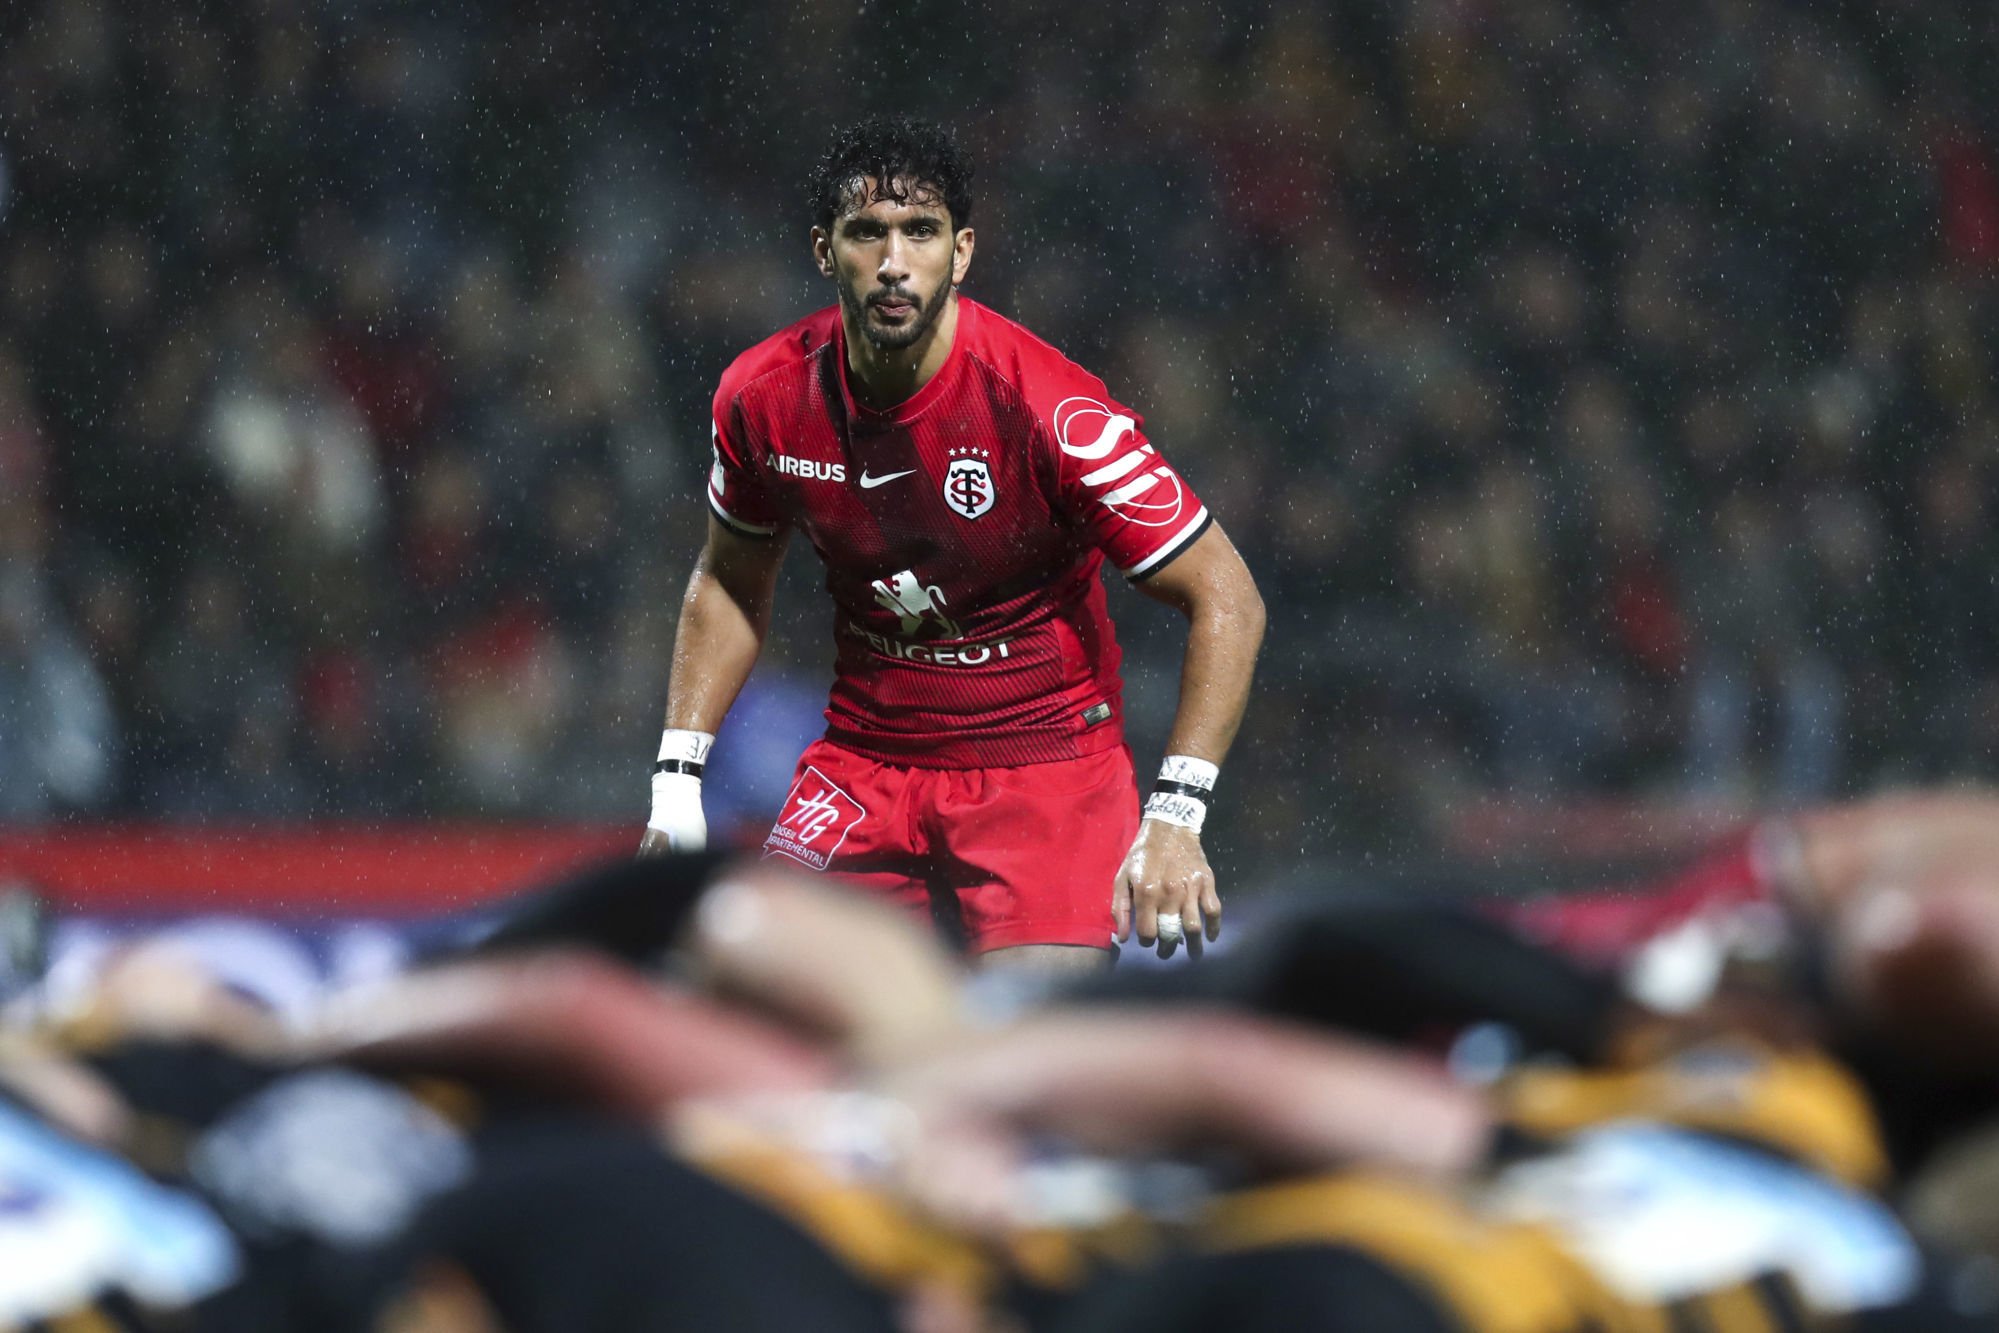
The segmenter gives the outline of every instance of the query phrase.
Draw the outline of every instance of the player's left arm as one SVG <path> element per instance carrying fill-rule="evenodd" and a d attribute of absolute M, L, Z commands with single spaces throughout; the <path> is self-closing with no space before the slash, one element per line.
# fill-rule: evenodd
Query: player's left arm
<path fill-rule="evenodd" d="M 1177 710 L 1165 753 L 1219 767 L 1236 735 L 1248 701 L 1255 659 L 1265 630 L 1265 609 L 1250 572 L 1220 526 L 1211 524 L 1188 548 L 1135 583 L 1148 596 L 1182 611 L 1189 623 Z M 1188 794 L 1177 800 L 1151 798 L 1137 838 L 1118 873 L 1114 891 L 1114 913 L 1119 941 L 1129 940 L 1134 928 L 1142 946 L 1157 944 L 1162 958 L 1171 956 L 1177 941 L 1158 936 L 1158 914 L 1179 913 L 1191 953 L 1220 933 L 1222 903 L 1199 836 L 1206 801 Z"/>

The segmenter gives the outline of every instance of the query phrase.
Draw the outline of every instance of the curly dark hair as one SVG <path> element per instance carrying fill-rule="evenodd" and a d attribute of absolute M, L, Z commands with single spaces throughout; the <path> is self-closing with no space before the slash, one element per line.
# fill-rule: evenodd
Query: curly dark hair
<path fill-rule="evenodd" d="M 849 202 L 860 179 L 872 177 L 877 183 L 872 199 L 908 203 L 911 191 L 935 191 L 947 209 L 954 229 L 968 226 L 972 210 L 972 167 L 948 131 L 933 122 L 901 117 L 873 117 L 848 126 L 837 134 L 811 176 L 810 189 L 815 224 L 826 229 Z"/>

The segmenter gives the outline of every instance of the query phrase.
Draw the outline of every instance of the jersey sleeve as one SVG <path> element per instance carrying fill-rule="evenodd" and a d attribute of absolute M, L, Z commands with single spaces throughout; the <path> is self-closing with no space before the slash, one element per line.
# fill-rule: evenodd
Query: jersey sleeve
<path fill-rule="evenodd" d="M 774 536 L 784 521 L 763 485 L 748 452 L 743 447 L 742 432 L 731 402 L 718 392 L 711 422 L 712 463 L 707 486 L 708 507 L 724 525 L 742 535 L 761 538 Z"/>
<path fill-rule="evenodd" d="M 1212 521 L 1208 511 L 1179 472 L 1147 441 L 1139 415 L 1111 398 L 1101 382 L 1070 364 L 1030 396 L 1052 436 L 1056 454 L 1058 505 L 1129 578 L 1137 581 L 1157 572 L 1195 541 Z"/>

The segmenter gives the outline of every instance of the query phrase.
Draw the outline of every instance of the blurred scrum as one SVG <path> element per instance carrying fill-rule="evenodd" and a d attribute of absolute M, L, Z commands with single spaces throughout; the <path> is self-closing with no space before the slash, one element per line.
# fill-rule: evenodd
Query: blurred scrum
<path fill-rule="evenodd" d="M 1991 99 L 1999 13 L 1985 3 L 1310 2 L 940 5 L 696 6 L 25 0 L 0 20 L 0 818 L 635 814 L 678 590 L 699 540 L 708 394 L 733 352 L 830 298 L 806 264 L 804 170 L 827 126 L 858 110 L 910 109 L 954 121 L 981 159 L 980 256 L 968 289 L 1105 373 L 1226 519 L 1265 588 L 1273 617 L 1222 855 L 1252 869 L 1412 837 L 1480 793 L 1810 800 L 1910 778 L 1990 777 L 1999 745 L 1999 556 L 1993 549 L 1999 180 Z M 774 711 L 821 688 L 817 625 L 777 635 L 757 689 Z M 1138 615 L 1128 615 L 1135 711 L 1169 709 L 1174 682 Z"/>

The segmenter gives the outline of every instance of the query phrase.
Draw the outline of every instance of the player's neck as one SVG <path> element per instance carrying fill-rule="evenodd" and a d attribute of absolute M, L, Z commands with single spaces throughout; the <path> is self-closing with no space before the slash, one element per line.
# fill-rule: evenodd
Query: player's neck
<path fill-rule="evenodd" d="M 934 324 L 917 343 L 901 349 L 879 349 L 856 328 L 844 308 L 841 313 L 845 333 L 847 370 L 850 390 L 856 401 L 872 410 L 884 411 L 903 403 L 920 391 L 944 367 L 954 343 L 960 305 L 954 288 L 946 298 L 947 303 Z"/>

